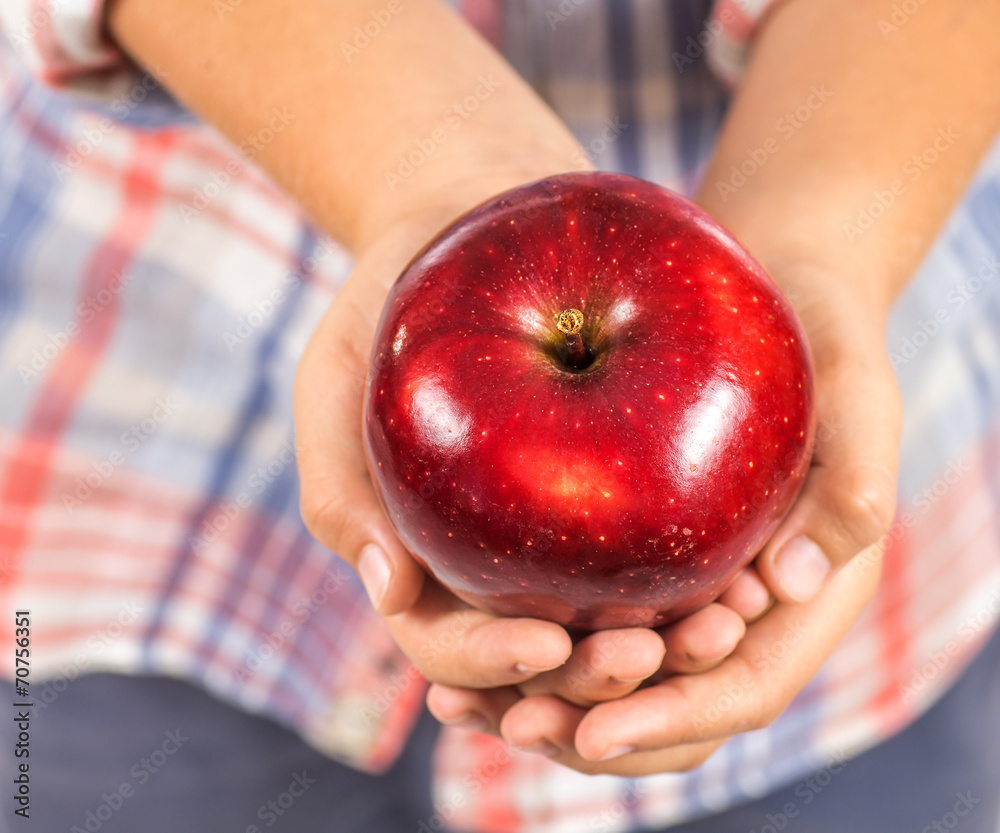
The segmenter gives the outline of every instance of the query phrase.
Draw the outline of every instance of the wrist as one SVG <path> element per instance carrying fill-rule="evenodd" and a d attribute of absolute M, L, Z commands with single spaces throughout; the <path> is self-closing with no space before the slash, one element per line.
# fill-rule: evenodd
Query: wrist
<path fill-rule="evenodd" d="M 806 193 L 785 195 L 763 192 L 725 204 L 706 187 L 696 200 L 731 233 L 764 267 L 790 298 L 797 308 L 827 296 L 845 299 L 852 317 L 865 319 L 883 329 L 896 297 L 906 283 L 899 276 L 899 265 L 892 251 L 874 251 L 853 246 L 840 234 L 835 200 L 819 201 Z"/>
<path fill-rule="evenodd" d="M 428 235 L 424 243 L 455 219 L 497 194 L 548 176 L 574 170 L 588 170 L 592 167 L 583 152 L 573 143 L 554 151 L 515 161 L 483 162 L 454 167 L 434 177 L 415 177 L 393 191 L 373 195 L 361 213 L 352 247 L 360 255 L 385 238 L 401 229 L 421 229 Z"/>

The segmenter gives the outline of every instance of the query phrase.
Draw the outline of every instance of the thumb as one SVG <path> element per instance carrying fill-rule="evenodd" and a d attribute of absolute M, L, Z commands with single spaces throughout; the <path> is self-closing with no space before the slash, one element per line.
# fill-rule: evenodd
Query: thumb
<path fill-rule="evenodd" d="M 301 485 L 301 512 L 307 528 L 316 539 L 342 557 L 357 571 L 376 610 L 383 615 L 397 614 L 411 607 L 420 595 L 425 574 L 396 537 L 379 503 L 370 479 L 362 441 L 362 405 L 372 336 L 385 296 L 385 287 L 378 281 L 365 279 L 365 274 L 356 272 L 340 291 L 312 336 L 300 362 L 296 376 L 294 394 L 297 452 Z"/>
<path fill-rule="evenodd" d="M 869 351 L 855 347 L 825 354 L 815 347 L 817 422 L 816 442 L 811 470 L 795 505 L 755 562 L 762 579 L 780 602 L 805 602 L 816 596 L 831 573 L 877 542 L 889 527 L 894 516 L 901 416 L 901 408 L 896 381 L 880 344 Z"/>

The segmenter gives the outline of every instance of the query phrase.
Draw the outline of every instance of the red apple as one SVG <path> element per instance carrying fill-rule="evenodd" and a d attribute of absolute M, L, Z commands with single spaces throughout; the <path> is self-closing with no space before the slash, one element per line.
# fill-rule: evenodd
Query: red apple
<path fill-rule="evenodd" d="M 803 331 L 787 301 L 760 265 L 703 210 L 672 192 L 636 178 L 604 173 L 558 175 L 500 194 L 459 219 L 413 259 L 390 292 L 375 338 L 364 412 L 365 439 L 371 476 L 399 537 L 431 575 L 469 604 L 501 614 L 542 618 L 582 630 L 663 624 L 715 600 L 764 544 L 792 504 L 808 470 L 813 429 L 811 361 Z"/>

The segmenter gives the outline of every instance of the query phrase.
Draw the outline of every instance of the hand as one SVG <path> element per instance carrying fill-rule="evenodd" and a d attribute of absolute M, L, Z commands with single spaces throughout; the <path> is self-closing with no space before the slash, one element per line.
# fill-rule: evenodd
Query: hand
<path fill-rule="evenodd" d="M 892 518 L 900 410 L 895 381 L 883 348 L 884 317 L 834 271 L 805 265 L 793 270 L 774 269 L 798 309 L 814 353 L 819 427 L 812 468 L 800 498 L 755 563 L 780 601 L 748 628 L 732 655 L 708 671 L 679 663 L 669 650 L 654 683 L 629 694 L 594 671 L 615 632 L 596 635 L 576 646 L 573 658 L 563 667 L 517 688 L 494 692 L 474 692 L 434 685 L 427 695 L 430 708 L 438 718 L 448 722 L 456 713 L 473 711 L 486 716 L 485 726 L 516 746 L 545 753 L 561 763 L 587 773 L 609 773 L 632 776 L 689 769 L 701 764 L 728 736 L 768 725 L 809 681 L 875 592 L 882 555 L 877 542 Z M 781 547 L 801 534 L 816 542 L 830 568 L 805 570 L 806 581 L 799 583 L 781 574 Z M 718 603 L 661 632 L 668 643 L 691 627 L 697 616 L 717 615 Z M 761 586 L 744 575 L 740 580 L 758 594 Z M 615 693 L 619 699 L 593 703 Z M 798 602 L 795 592 L 809 598 Z"/>

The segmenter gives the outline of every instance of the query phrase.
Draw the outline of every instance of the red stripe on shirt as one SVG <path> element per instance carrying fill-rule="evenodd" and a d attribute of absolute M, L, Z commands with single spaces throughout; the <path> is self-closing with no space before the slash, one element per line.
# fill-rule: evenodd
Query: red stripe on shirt
<path fill-rule="evenodd" d="M 907 562 L 910 556 L 910 542 L 907 535 L 901 535 L 890 543 L 886 550 L 880 589 L 875 599 L 874 619 L 876 630 L 881 640 L 880 665 L 882 672 L 883 686 L 869 704 L 869 711 L 884 719 L 890 715 L 902 715 L 900 699 L 898 693 L 898 681 L 905 678 L 909 671 L 910 644 L 913 639 L 904 616 L 911 590 L 908 584 Z"/>
<path fill-rule="evenodd" d="M 113 332 L 118 313 L 118 294 L 112 292 L 110 301 L 88 323 L 78 318 L 79 335 L 68 344 L 55 361 L 34 403 L 20 444 L 34 446 L 28 454 L 28 448 L 17 448 L 12 455 L 14 462 L 7 468 L 0 492 L 0 503 L 23 508 L 20 520 L 4 532 L 4 569 L 0 570 L 0 582 L 8 581 L 28 540 L 33 509 L 43 502 L 54 456 L 59 450 L 60 438 L 70 422 L 81 394 L 96 369 Z M 152 173 L 159 170 L 171 140 L 169 135 L 150 133 L 137 136 L 135 150 L 127 169 L 122 172 L 122 208 L 108 235 L 99 245 L 85 268 L 80 297 L 82 303 L 101 290 L 131 262 L 134 252 L 152 224 L 161 193 Z"/>
<path fill-rule="evenodd" d="M 53 22 L 53 11 L 48 0 L 32 0 L 30 7 L 30 21 L 43 20 L 42 24 L 36 26 L 35 40 L 40 58 L 44 65 L 43 75 L 47 80 L 61 73 L 69 63 L 68 58 L 55 37 Z"/>

